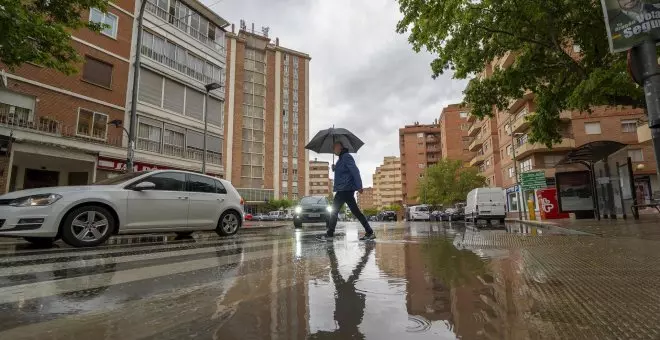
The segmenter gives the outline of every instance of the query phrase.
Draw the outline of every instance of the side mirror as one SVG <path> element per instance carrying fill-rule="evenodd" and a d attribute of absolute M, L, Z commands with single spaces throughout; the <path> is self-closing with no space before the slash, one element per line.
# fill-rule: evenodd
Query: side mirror
<path fill-rule="evenodd" d="M 156 188 L 156 185 L 152 182 L 141 182 L 133 187 L 133 190 L 138 191 L 152 190 Z"/>

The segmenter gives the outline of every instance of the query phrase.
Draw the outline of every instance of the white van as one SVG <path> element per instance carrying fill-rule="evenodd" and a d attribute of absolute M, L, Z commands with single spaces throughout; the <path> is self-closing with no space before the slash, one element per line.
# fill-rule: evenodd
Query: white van
<path fill-rule="evenodd" d="M 477 223 L 478 220 L 485 220 L 489 222 L 494 219 L 499 220 L 503 225 L 506 215 L 506 204 L 505 191 L 501 188 L 476 188 L 468 193 L 465 209 L 465 220 Z"/>
<path fill-rule="evenodd" d="M 429 221 L 430 219 L 430 207 L 427 205 L 419 205 L 415 206 L 412 206 L 408 208 L 409 215 L 408 217 L 410 221 Z"/>

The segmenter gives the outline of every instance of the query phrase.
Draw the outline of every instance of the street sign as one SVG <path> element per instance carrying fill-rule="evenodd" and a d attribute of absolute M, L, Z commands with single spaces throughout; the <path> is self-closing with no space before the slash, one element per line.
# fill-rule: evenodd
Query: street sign
<path fill-rule="evenodd" d="M 610 48 L 613 53 L 626 51 L 635 46 L 641 45 L 644 41 L 649 40 L 657 41 L 660 40 L 660 0 L 601 0 L 606 26 Z"/>
<path fill-rule="evenodd" d="M 546 188 L 547 186 L 545 175 L 545 171 L 531 171 L 525 172 L 520 174 L 520 183 L 521 187 L 525 190 L 533 190 Z"/>

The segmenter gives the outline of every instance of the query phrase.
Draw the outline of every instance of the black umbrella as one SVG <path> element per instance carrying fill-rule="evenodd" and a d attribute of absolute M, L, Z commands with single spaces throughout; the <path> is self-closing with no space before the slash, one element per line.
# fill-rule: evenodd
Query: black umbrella
<path fill-rule="evenodd" d="M 355 153 L 365 144 L 358 137 L 346 129 L 342 128 L 333 128 L 335 127 L 319 131 L 310 141 L 305 147 L 305 148 L 318 153 L 333 153 L 334 143 L 339 141 L 346 149 L 347 147 L 349 153 Z"/>

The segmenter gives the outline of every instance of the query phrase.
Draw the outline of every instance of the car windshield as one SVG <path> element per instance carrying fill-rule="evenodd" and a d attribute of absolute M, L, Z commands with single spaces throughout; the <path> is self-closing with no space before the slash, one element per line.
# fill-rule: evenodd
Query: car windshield
<path fill-rule="evenodd" d="M 114 185 L 119 184 L 148 173 L 148 171 L 141 171 L 139 172 L 132 172 L 119 175 L 114 177 L 99 181 L 93 184 L 94 185 Z"/>
<path fill-rule="evenodd" d="M 300 200 L 300 204 L 322 204 L 327 203 L 327 198 L 323 196 L 307 196 L 309 197 L 304 197 Z"/>

